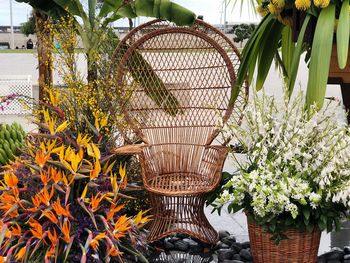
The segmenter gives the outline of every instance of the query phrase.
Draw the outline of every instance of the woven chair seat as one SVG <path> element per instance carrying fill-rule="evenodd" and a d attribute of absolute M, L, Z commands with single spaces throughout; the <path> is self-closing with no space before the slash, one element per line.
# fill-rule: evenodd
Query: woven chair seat
<path fill-rule="evenodd" d="M 166 191 L 170 193 L 170 194 L 175 193 L 176 195 L 180 195 L 198 192 L 206 192 L 211 185 L 211 183 L 208 178 L 202 175 L 193 173 L 183 173 L 179 172 L 177 173 L 173 173 L 169 174 L 159 175 L 155 177 L 148 181 L 149 190 L 155 192 L 162 192 Z"/>

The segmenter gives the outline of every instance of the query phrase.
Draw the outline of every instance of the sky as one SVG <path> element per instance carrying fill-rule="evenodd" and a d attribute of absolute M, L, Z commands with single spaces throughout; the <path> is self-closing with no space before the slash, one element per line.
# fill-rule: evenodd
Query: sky
<path fill-rule="evenodd" d="M 219 12 L 222 10 L 223 0 L 172 0 L 175 2 L 188 8 L 194 12 L 198 15 L 204 15 L 204 20 L 212 24 L 220 24 L 221 20 L 220 19 L 222 12 Z M 0 25 L 10 25 L 10 1 L 12 1 L 13 7 L 13 21 L 14 25 L 19 25 L 27 20 L 31 12 L 31 8 L 28 4 L 18 3 L 14 0 L 0 0 Z M 258 19 L 248 7 L 246 4 L 242 9 L 238 6 L 234 8 L 232 6 L 228 6 L 227 11 L 227 22 L 239 22 L 258 21 Z M 120 26 L 127 25 L 126 21 L 122 21 L 118 23 L 117 22 L 116 26 Z"/>

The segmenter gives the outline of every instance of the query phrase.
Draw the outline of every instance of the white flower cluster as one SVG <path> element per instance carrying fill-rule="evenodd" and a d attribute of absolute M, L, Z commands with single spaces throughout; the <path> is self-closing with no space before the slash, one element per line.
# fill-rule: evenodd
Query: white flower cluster
<path fill-rule="evenodd" d="M 224 134 L 231 134 L 239 145 L 244 149 L 248 159 L 243 163 L 238 161 L 234 152 L 232 155 L 240 167 L 240 172 L 232 177 L 218 201 L 222 203 L 232 202 L 243 207 L 248 200 L 256 215 L 262 217 L 279 215 L 284 212 L 289 212 L 295 219 L 298 215 L 298 207 L 307 204 L 315 209 L 323 203 L 341 203 L 350 208 L 350 130 L 344 125 L 339 124 L 336 116 L 339 111 L 340 106 L 334 102 L 330 103 L 322 110 L 309 115 L 303 108 L 302 93 L 290 103 L 279 105 L 272 98 L 265 96 L 261 98 L 255 97 L 253 102 L 246 108 L 243 122 L 241 126 L 231 122 L 224 129 Z"/>

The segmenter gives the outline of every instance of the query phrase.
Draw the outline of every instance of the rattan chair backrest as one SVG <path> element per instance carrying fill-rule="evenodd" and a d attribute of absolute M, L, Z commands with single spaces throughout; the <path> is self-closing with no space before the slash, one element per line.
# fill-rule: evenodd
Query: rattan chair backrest
<path fill-rule="evenodd" d="M 116 92 L 119 92 L 120 103 L 127 121 L 138 135 L 146 142 L 151 144 L 176 143 L 210 144 L 217 134 L 219 129 L 228 119 L 232 114 L 236 121 L 240 121 L 247 94 L 247 86 L 244 87 L 234 105 L 228 103 L 235 83 L 237 70 L 240 62 L 238 52 L 232 43 L 221 32 L 200 20 L 196 20 L 195 24 L 190 27 L 180 27 L 165 21 L 155 20 L 140 26 L 131 31 L 120 43 L 114 55 L 115 69 L 112 73 Z"/>

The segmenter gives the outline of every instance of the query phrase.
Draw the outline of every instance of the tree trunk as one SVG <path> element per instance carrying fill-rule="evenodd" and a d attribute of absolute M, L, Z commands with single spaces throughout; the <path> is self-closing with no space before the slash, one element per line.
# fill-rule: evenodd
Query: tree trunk
<path fill-rule="evenodd" d="M 39 100 L 44 101 L 47 96 L 47 89 L 51 89 L 53 85 L 52 68 L 52 47 L 51 47 L 53 39 L 52 35 L 50 31 L 46 26 L 49 19 L 47 15 L 43 13 L 38 10 L 35 10 L 34 13 L 36 23 L 37 33 L 37 46 L 39 70 Z"/>

